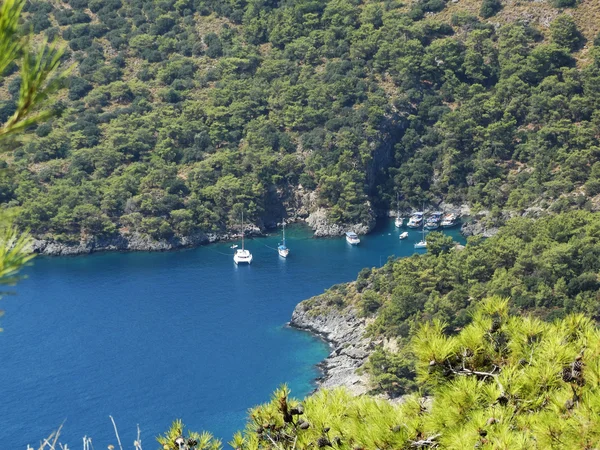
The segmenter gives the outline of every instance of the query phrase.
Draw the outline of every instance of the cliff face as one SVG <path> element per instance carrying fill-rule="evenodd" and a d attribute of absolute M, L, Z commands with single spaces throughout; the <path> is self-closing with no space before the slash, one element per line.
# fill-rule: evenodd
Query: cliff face
<path fill-rule="evenodd" d="M 370 340 L 365 335 L 366 325 L 364 319 L 357 317 L 355 310 L 351 307 L 340 309 L 319 304 L 318 297 L 297 305 L 292 315 L 290 326 L 317 334 L 330 344 L 333 352 L 319 365 L 323 372 L 323 376 L 317 380 L 319 388 L 330 388 L 343 386 L 356 395 L 364 394 L 368 391 L 367 377 L 356 373 L 357 369 L 364 365 L 370 353 L 371 347 Z"/>

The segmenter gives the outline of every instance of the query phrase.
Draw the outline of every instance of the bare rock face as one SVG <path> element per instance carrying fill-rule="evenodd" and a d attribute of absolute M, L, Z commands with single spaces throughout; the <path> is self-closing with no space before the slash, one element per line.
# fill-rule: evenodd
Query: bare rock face
<path fill-rule="evenodd" d="M 314 237 L 320 237 L 339 236 L 349 231 L 353 231 L 357 234 L 362 235 L 369 233 L 375 226 L 375 217 L 372 213 L 369 222 L 365 224 L 361 223 L 357 224 L 335 224 L 330 222 L 327 216 L 327 209 L 319 208 L 313 212 L 307 217 L 306 222 L 314 231 Z"/>
<path fill-rule="evenodd" d="M 64 243 L 52 240 L 35 239 L 32 246 L 34 252 L 46 255 L 55 256 L 63 256 L 85 254 L 101 251 L 162 251 L 201 245 L 212 241 L 210 237 L 202 233 L 190 236 L 174 237 L 167 240 L 157 240 L 135 233 L 124 235 L 119 235 L 109 238 L 91 237 L 78 243 Z"/>
<path fill-rule="evenodd" d="M 365 337 L 365 320 L 356 316 L 356 312 L 351 308 L 343 309 L 333 308 L 315 308 L 311 301 L 305 301 L 296 306 L 289 326 L 300 329 L 309 331 L 321 337 L 330 344 L 333 350 L 327 358 L 319 365 L 323 372 L 323 376 L 317 380 L 319 388 L 330 388 L 344 386 L 355 395 L 360 395 L 368 392 L 367 377 L 356 373 L 357 369 L 363 366 L 367 360 L 370 353 L 370 340 Z"/>

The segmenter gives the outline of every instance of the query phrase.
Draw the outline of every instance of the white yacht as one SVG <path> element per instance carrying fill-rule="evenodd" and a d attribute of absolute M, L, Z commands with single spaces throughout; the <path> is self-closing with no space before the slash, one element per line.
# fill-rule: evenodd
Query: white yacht
<path fill-rule="evenodd" d="M 346 239 L 349 244 L 353 245 L 357 245 L 360 243 L 360 239 L 358 238 L 357 234 L 351 231 L 350 231 L 346 233 Z"/>
<path fill-rule="evenodd" d="M 408 228 L 416 228 L 420 227 L 423 223 L 423 213 L 421 212 L 415 212 L 410 218 L 407 224 Z"/>
<path fill-rule="evenodd" d="M 236 250 L 233 257 L 234 262 L 238 265 L 241 264 L 251 264 L 252 260 L 252 255 L 250 251 L 244 248 L 244 235 L 243 216 L 242 212 L 242 244 L 241 242 L 242 248 Z"/>
<path fill-rule="evenodd" d="M 285 221 L 283 224 L 283 235 L 282 242 L 278 247 L 278 254 L 282 257 L 286 259 L 289 253 L 289 249 L 286 247 L 285 232 Z"/>
<path fill-rule="evenodd" d="M 453 214 L 447 214 L 443 216 L 443 217 L 440 224 L 442 228 L 449 228 L 455 226 L 457 223 L 458 218 L 457 215 Z"/>
<path fill-rule="evenodd" d="M 408 232 L 406 231 L 404 232 L 399 235 L 399 239 L 402 240 L 407 238 L 408 236 Z"/>

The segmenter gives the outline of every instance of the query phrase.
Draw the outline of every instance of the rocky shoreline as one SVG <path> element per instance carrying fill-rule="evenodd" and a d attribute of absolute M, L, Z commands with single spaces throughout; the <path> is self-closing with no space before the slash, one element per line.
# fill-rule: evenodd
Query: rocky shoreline
<path fill-rule="evenodd" d="M 121 234 L 108 238 L 93 236 L 88 237 L 76 243 L 61 242 L 51 239 L 35 238 L 31 247 L 35 253 L 51 256 L 67 256 L 89 254 L 94 252 L 113 251 L 166 251 L 199 246 L 220 241 L 229 241 L 241 238 L 239 233 L 231 230 L 219 233 L 199 233 L 189 236 L 175 236 L 169 239 L 156 240 L 138 233 Z M 347 231 L 353 231 L 360 235 L 369 233 L 375 227 L 375 217 L 367 224 L 332 224 L 327 220 L 325 210 L 317 210 L 305 219 L 298 219 L 297 222 L 305 222 L 313 229 L 315 237 L 331 237 L 343 235 Z M 260 237 L 265 235 L 267 230 L 252 224 L 248 224 L 245 230 L 246 236 Z"/>
<path fill-rule="evenodd" d="M 322 376 L 316 380 L 319 389 L 343 386 L 355 395 L 360 395 L 368 392 L 368 379 L 366 375 L 355 372 L 366 363 L 372 349 L 371 340 L 365 337 L 366 325 L 364 318 L 359 318 L 353 308 L 340 309 L 333 307 L 314 306 L 315 298 L 299 303 L 295 308 L 289 325 L 294 328 L 311 332 L 320 337 L 329 344 L 332 350 L 328 357 L 318 365 L 322 372 Z"/>

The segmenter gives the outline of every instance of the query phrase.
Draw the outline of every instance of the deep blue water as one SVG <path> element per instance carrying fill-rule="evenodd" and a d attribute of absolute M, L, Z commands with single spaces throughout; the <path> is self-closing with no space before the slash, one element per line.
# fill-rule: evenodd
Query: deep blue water
<path fill-rule="evenodd" d="M 413 245 L 421 235 L 412 230 L 408 239 L 400 242 L 392 221 L 387 221 L 355 247 L 348 245 L 343 238 L 314 240 L 309 230 L 301 225 L 288 228 L 287 239 L 291 254 L 285 261 L 276 254 L 278 235 L 246 241 L 255 258 L 252 266 L 234 266 L 230 244 L 216 244 L 195 249 L 161 253 L 108 253 L 77 257 L 39 258 L 24 273 L 29 277 L 13 289 L 17 295 L 3 298 L 1 305 L 5 311 L 0 338 L 0 449 L 33 446 L 64 422 L 61 441 L 77 450 L 84 435 L 92 436 L 96 450 L 116 442 L 109 416 L 115 417 L 124 447 L 131 448 L 139 423 L 145 449 L 156 448 L 155 436 L 167 429 L 173 419 L 181 418 L 190 429 L 210 431 L 227 442 L 235 430 L 243 428 L 248 408 L 268 400 L 275 387 L 286 382 L 298 398 L 312 391 L 318 372 L 315 365 L 329 353 L 326 345 L 308 334 L 285 327 L 297 302 L 320 293 L 333 284 L 354 279 L 361 268 L 383 264 L 389 255 L 404 256 L 414 252 Z M 457 229 L 449 233 L 459 240 Z"/>

